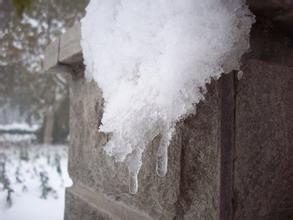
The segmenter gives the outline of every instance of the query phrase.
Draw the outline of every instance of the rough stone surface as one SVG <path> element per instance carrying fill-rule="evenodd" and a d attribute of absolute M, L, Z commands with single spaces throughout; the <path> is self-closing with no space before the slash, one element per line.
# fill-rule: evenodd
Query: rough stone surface
<path fill-rule="evenodd" d="M 251 52 L 243 58 L 243 77 L 237 84 L 236 90 L 235 129 L 234 188 L 233 202 L 234 206 L 234 219 L 292 219 L 293 197 L 293 125 L 293 62 L 293 42 L 290 36 L 285 34 L 278 29 L 278 26 L 270 21 L 259 19 L 256 25 L 254 25 L 251 36 Z"/>
<path fill-rule="evenodd" d="M 177 219 L 216 219 L 219 214 L 219 165 L 218 156 L 219 150 L 220 120 L 221 104 L 220 99 L 219 82 L 213 81 L 211 85 L 208 86 L 208 92 L 205 101 L 201 102 L 198 106 L 196 114 L 189 117 L 180 124 L 180 132 L 182 135 L 181 165 L 180 182 L 180 193 L 177 204 Z"/>
<path fill-rule="evenodd" d="M 281 31 L 278 25 L 269 20 L 264 20 L 263 18 L 259 18 L 256 23 L 253 27 L 251 33 L 251 52 L 245 55 L 243 60 L 244 64 L 248 59 L 260 60 L 272 64 L 276 64 L 282 66 L 293 67 L 293 45 L 292 36 L 287 34 L 286 32 Z"/>
<path fill-rule="evenodd" d="M 122 164 L 118 164 L 105 154 L 103 147 L 110 135 L 99 133 L 98 128 L 102 116 L 103 108 L 102 93 L 94 82 L 87 83 L 83 78 L 73 81 L 71 87 L 71 141 L 69 171 L 74 183 L 80 183 L 96 191 L 111 197 L 116 200 L 142 211 L 154 219 L 202 219 L 216 219 L 219 214 L 219 195 L 220 173 L 219 154 L 221 142 L 221 136 L 228 135 L 223 132 L 221 121 L 223 102 L 221 98 L 222 87 L 226 85 L 233 75 L 231 75 L 218 82 L 214 80 L 208 88 L 205 101 L 199 104 L 196 114 L 192 115 L 177 125 L 176 132 L 169 150 L 169 160 L 167 176 L 162 178 L 157 176 L 155 170 L 155 159 L 158 143 L 158 138 L 148 147 L 144 155 L 144 163 L 139 175 L 139 192 L 135 195 L 130 195 L 128 190 L 129 180 L 127 168 Z"/>
<path fill-rule="evenodd" d="M 235 159 L 235 205 L 236 203 L 235 219 L 255 219 L 269 215 L 275 212 L 279 212 L 282 214 L 289 208 L 293 208 L 293 148 L 292 144 L 293 138 L 292 136 L 293 128 L 292 124 L 293 120 L 292 108 L 293 110 L 293 68 L 290 68 L 256 60 L 248 60 L 243 67 L 244 75 L 240 81 L 237 90 L 236 129 L 236 140 L 235 151 L 237 155 Z"/>
<path fill-rule="evenodd" d="M 112 216 L 99 210 L 94 206 L 84 201 L 79 197 L 73 194 L 68 190 L 66 192 L 66 196 L 65 200 L 66 202 L 65 207 L 65 212 L 64 219 L 77 220 L 113 220 Z"/>
<path fill-rule="evenodd" d="M 176 205 L 180 191 L 179 187 L 181 166 L 180 163 L 182 132 L 189 132 L 188 129 L 179 130 L 175 136 L 169 151 L 169 168 L 167 176 L 163 178 L 157 176 L 155 170 L 155 156 L 159 140 L 155 140 L 144 154 L 144 164 L 139 175 L 139 192 L 135 195 L 130 195 L 128 189 L 129 181 L 128 172 L 124 164 L 117 164 L 111 158 L 107 156 L 103 150 L 103 144 L 105 144 L 109 135 L 98 132 L 98 128 L 102 115 L 102 108 L 103 104 L 102 95 L 98 88 L 94 82 L 88 83 L 83 79 L 72 82 L 71 103 L 71 143 L 69 169 L 71 175 L 75 184 L 80 182 L 98 192 L 102 192 L 109 196 L 113 196 L 115 200 L 122 201 L 126 204 L 138 208 L 154 218 L 170 219 L 176 216 Z M 217 148 L 216 137 L 212 138 L 208 135 L 206 137 L 200 136 L 200 133 L 196 133 L 194 138 L 200 139 L 200 142 L 192 141 L 185 133 L 184 140 L 189 143 L 184 151 L 189 155 L 195 154 L 195 158 L 190 158 L 190 163 L 186 163 L 185 168 L 187 172 L 191 171 L 190 176 L 194 181 L 198 181 L 199 176 L 210 172 L 215 176 L 215 162 L 209 165 L 207 159 L 212 162 L 215 156 L 215 149 Z M 216 135 L 212 125 L 212 120 L 209 126 L 203 123 L 210 135 Z M 210 110 L 212 114 L 206 114 L 206 122 L 208 117 L 212 118 L 216 110 Z M 194 173 L 192 169 L 203 169 L 202 173 Z M 201 167 L 199 166 L 201 162 L 196 159 L 197 157 L 207 165 Z M 206 198 L 197 199 L 207 204 Z M 193 148 L 195 143 L 202 148 Z M 186 210 L 190 208 L 191 204 L 186 204 Z M 212 152 L 206 155 L 207 150 Z M 209 170 L 210 166 L 214 170 Z M 213 194 L 213 189 L 209 192 Z M 201 133 L 205 133 L 204 129 Z M 207 182 L 200 184 L 207 184 Z"/>
<path fill-rule="evenodd" d="M 72 220 L 77 219 L 83 219 L 86 217 L 82 217 L 82 215 L 87 216 L 86 218 L 101 219 L 117 219 L 138 220 L 136 219 L 145 220 L 150 220 L 150 218 L 139 211 L 128 207 L 123 204 L 124 203 L 117 202 L 108 197 L 103 194 L 98 193 L 87 187 L 76 183 L 73 187 L 67 189 L 66 195 L 67 193 L 66 208 L 66 213 L 65 217 Z M 70 210 L 74 210 L 79 206 L 85 207 L 86 210 L 86 214 L 80 213 L 77 214 L 73 211 Z"/>

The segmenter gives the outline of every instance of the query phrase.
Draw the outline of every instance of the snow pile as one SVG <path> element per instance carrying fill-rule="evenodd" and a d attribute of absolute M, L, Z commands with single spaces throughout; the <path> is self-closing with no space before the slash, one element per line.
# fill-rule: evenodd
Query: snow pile
<path fill-rule="evenodd" d="M 243 0 L 139 0 L 91 0 L 88 6 L 86 15 L 82 22 L 82 45 L 86 69 L 86 78 L 94 79 L 102 90 L 105 101 L 104 113 L 100 130 L 104 132 L 112 132 L 113 136 L 105 148 L 106 152 L 118 161 L 126 161 L 131 177 L 131 192 L 135 193 L 137 189 L 137 175 L 142 163 L 142 154 L 146 146 L 157 136 L 161 135 L 161 143 L 158 150 L 157 172 L 161 177 L 167 173 L 167 148 L 171 140 L 175 124 L 186 115 L 194 111 L 196 103 L 203 99 L 202 90 L 212 77 L 217 78 L 223 73 L 239 68 L 239 60 L 241 56 L 249 47 L 249 32 L 254 19 Z"/>

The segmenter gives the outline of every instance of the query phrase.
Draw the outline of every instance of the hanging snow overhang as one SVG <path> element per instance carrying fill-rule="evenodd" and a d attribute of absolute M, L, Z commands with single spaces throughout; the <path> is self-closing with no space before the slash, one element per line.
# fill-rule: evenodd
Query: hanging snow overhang
<path fill-rule="evenodd" d="M 82 51 L 80 43 L 81 38 L 80 23 L 77 23 L 64 34 L 55 41 L 48 46 L 45 51 L 45 56 L 43 68 L 44 71 L 50 73 L 59 73 L 68 72 L 72 73 L 77 72 L 83 72 L 81 71 L 74 71 L 77 69 L 79 70 L 84 68 L 83 63 Z M 278 24 L 280 28 L 289 33 L 293 35 L 293 1 L 279 0 L 247 0 L 248 5 L 252 11 L 257 17 L 257 19 L 262 19 L 269 20 Z"/>

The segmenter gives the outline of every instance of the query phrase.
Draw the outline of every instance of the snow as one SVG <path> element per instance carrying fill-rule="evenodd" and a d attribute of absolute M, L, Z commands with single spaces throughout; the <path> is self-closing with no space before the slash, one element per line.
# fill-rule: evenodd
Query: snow
<path fill-rule="evenodd" d="M 1 146 L 0 151 L 0 179 L 0 219 L 7 220 L 19 220 L 23 219 L 36 220 L 42 219 L 43 220 L 62 220 L 64 211 L 65 187 L 70 186 L 72 183 L 67 172 L 67 146 L 41 146 L 37 145 L 33 146 L 28 146 L 23 143 L 17 145 L 13 145 L 9 147 L 5 147 Z M 12 188 L 11 201 L 11 205 L 7 200 L 7 189 Z M 5 188 L 5 178 L 9 184 Z M 43 191 L 48 187 L 49 191 Z M 43 177 L 43 183 L 42 185 L 41 177 Z M 3 172 L 3 167 L 5 167 L 5 172 Z"/>
<path fill-rule="evenodd" d="M 0 215 L 2 220 L 21 220 L 25 219 L 32 220 L 63 220 L 64 205 L 64 201 L 61 199 L 56 200 L 56 199 L 51 198 L 47 200 L 43 200 L 34 195 L 25 194 L 18 197 L 16 203 L 12 208 L 1 211 Z M 64 197 L 64 190 L 60 196 Z M 1 200 L 5 200 L 2 197 Z"/>
<path fill-rule="evenodd" d="M 130 176 L 130 193 L 136 193 L 138 189 L 137 176 L 141 167 L 144 150 L 156 136 L 161 136 L 161 142 L 158 149 L 157 164 L 157 173 L 161 176 L 167 175 L 168 147 L 173 135 L 175 124 L 188 115 L 195 112 L 195 105 L 204 98 L 205 85 L 210 82 L 211 78 L 219 78 L 223 72 L 229 72 L 234 69 L 239 69 L 241 56 L 249 49 L 249 34 L 254 18 L 243 0 L 140 0 L 91 0 L 86 10 L 86 15 L 81 21 L 82 35 L 81 43 L 83 51 L 87 79 L 96 81 L 98 86 L 102 89 L 105 106 L 100 131 L 112 133 L 112 137 L 105 147 L 105 151 L 117 161 L 124 161 L 128 165 Z"/>
<path fill-rule="evenodd" d="M 22 123 L 14 122 L 15 123 L 7 124 L 0 124 L 0 130 L 5 131 L 17 130 L 29 132 L 36 132 L 40 127 L 40 125 L 38 124 L 30 125 L 26 123 Z"/>
<path fill-rule="evenodd" d="M 30 143 L 33 142 L 37 140 L 37 138 L 35 134 L 4 134 L 0 135 L 0 144 L 8 142 L 16 144 L 17 143 L 26 142 Z"/>
<path fill-rule="evenodd" d="M 36 28 L 40 26 L 40 22 L 39 20 L 32 17 L 31 17 L 25 13 L 24 12 L 23 17 L 21 21 L 22 24 L 30 24 L 32 28 Z"/>

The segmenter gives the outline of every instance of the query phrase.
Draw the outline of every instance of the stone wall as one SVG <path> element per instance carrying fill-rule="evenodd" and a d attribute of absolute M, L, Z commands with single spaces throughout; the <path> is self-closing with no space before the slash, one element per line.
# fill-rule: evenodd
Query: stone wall
<path fill-rule="evenodd" d="M 49 72 L 67 72 L 73 76 L 70 91 L 70 134 L 69 173 L 75 185 L 66 190 L 66 201 L 65 220 L 123 219 L 193 219 L 214 220 L 293 219 L 293 68 L 293 43 L 290 31 L 293 23 L 290 16 L 292 3 L 285 1 L 247 1 L 257 16 L 257 22 L 252 29 L 251 38 L 251 51 L 243 57 L 242 74 L 236 73 L 225 74 L 217 81 L 212 81 L 205 96 L 205 100 L 198 105 L 196 114 L 190 116 L 178 124 L 169 151 L 168 174 L 162 178 L 157 176 L 155 170 L 155 156 L 159 140 L 154 140 L 144 154 L 144 163 L 139 175 L 139 192 L 135 195 L 129 194 L 129 178 L 126 166 L 122 163 L 116 163 L 103 152 L 103 146 L 111 136 L 98 131 L 103 111 L 103 102 L 102 93 L 94 82 L 87 82 L 83 76 L 82 54 L 79 43 L 80 37 L 79 25 L 76 26 L 48 48 L 46 58 L 45 68 Z"/>

